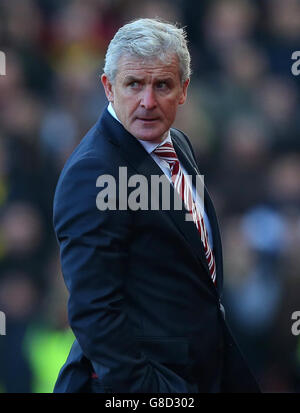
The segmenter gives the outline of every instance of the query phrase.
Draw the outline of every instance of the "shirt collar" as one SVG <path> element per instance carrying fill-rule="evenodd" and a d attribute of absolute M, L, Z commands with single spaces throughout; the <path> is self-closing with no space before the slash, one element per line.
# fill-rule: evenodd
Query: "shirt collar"
<path fill-rule="evenodd" d="M 153 152 L 157 147 L 167 142 L 168 142 L 172 143 L 171 138 L 170 131 L 169 129 L 167 137 L 160 143 L 154 143 L 150 141 L 140 140 L 142 139 L 137 139 L 149 154 Z M 116 114 L 111 102 L 110 102 L 107 108 L 108 111 L 111 115 L 113 117 L 119 122 L 121 123 Z"/>

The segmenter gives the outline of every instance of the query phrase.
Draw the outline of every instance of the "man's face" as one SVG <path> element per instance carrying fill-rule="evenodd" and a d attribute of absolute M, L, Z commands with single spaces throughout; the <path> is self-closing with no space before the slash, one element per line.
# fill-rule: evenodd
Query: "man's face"
<path fill-rule="evenodd" d="M 189 80 L 182 84 L 180 77 L 178 59 L 176 55 L 171 55 L 167 64 L 163 63 L 159 60 L 145 60 L 127 55 L 121 57 L 119 61 L 117 74 L 112 84 L 104 73 L 101 79 L 108 99 L 112 104 L 119 119 L 127 131 L 137 138 L 147 141 L 160 142 L 166 137 L 167 132 L 175 120 L 178 106 L 185 102 Z"/>

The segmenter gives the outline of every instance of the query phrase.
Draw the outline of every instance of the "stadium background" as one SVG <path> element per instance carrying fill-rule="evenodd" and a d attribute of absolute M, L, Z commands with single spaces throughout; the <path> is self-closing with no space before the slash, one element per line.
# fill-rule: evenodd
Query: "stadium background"
<path fill-rule="evenodd" d="M 7 335 L 0 337 L 0 392 L 51 392 L 59 369 L 65 360 L 73 338 L 68 326 L 66 311 L 67 294 L 61 277 L 58 250 L 52 228 L 52 199 L 58 175 L 68 155 L 97 118 L 106 102 L 100 81 L 106 47 L 116 30 L 124 23 L 136 17 L 160 17 L 186 26 L 189 37 L 193 71 L 188 101 L 180 111 L 176 125 L 190 136 L 196 152 L 199 165 L 215 203 L 220 222 L 224 247 L 225 281 L 224 301 L 227 308 L 227 318 L 264 392 L 300 392 L 300 338 L 291 334 L 292 313 L 300 310 L 300 154 L 299 79 L 291 73 L 293 51 L 300 50 L 300 2 L 296 0 L 246 1 L 242 0 L 208 1 L 174 0 L 170 1 L 140 0 L 0 0 L 0 50 L 5 52 L 7 60 L 6 76 L 0 76 L 0 310 L 5 312 Z"/>

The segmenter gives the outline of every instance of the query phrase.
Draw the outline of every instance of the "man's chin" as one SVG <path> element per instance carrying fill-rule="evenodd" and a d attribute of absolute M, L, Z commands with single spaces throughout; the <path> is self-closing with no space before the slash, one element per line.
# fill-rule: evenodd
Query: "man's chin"
<path fill-rule="evenodd" d="M 155 142 L 161 142 L 164 138 L 166 135 L 166 131 L 156 129 L 152 129 L 148 128 L 147 129 L 144 128 L 134 131 L 131 132 L 136 138 L 141 140 Z"/>
<path fill-rule="evenodd" d="M 158 135 L 154 134 L 156 135 L 141 135 L 137 136 L 137 139 L 145 141 L 153 142 L 154 143 L 158 143 L 163 141 L 164 137 L 165 136 Z"/>

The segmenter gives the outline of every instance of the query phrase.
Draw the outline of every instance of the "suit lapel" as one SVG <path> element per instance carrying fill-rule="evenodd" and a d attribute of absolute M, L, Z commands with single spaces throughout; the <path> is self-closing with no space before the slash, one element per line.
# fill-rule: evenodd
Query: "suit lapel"
<path fill-rule="evenodd" d="M 223 267 L 222 246 L 218 222 L 215 210 L 211 199 L 208 190 L 204 184 L 204 202 L 205 210 L 207 214 L 211 228 L 213 240 L 214 250 L 214 255 L 216 264 L 217 274 L 217 289 L 219 293 L 221 293 L 223 280 Z M 183 152 L 182 147 L 183 142 L 179 141 L 177 134 L 173 133 L 172 136 L 172 140 L 177 154 L 180 161 L 188 173 L 188 174 L 192 176 L 194 184 L 196 180 L 196 175 L 201 175 L 198 168 L 193 156 L 187 156 L 186 154 L 188 151 Z"/>
<path fill-rule="evenodd" d="M 105 111 L 102 117 L 102 122 L 98 123 L 98 126 L 103 127 L 103 131 L 112 143 L 119 146 L 123 156 L 130 165 L 136 170 L 138 174 L 148 177 L 152 175 L 162 175 L 163 173 L 156 163 L 134 136 L 125 130 L 125 128 L 106 111 Z M 192 221 L 186 221 L 186 209 L 176 210 L 171 205 L 171 209 L 164 212 L 169 214 L 174 223 L 191 247 L 194 253 L 201 263 L 207 276 L 205 279 L 216 295 L 216 289 L 211 279 L 207 262 L 203 246 L 197 229 L 195 225 Z M 174 146 L 180 160 L 190 175 L 195 176 L 197 171 L 190 163 L 188 159 L 179 146 L 176 141 Z M 172 199 L 179 196 L 171 184 L 171 189 Z"/>

